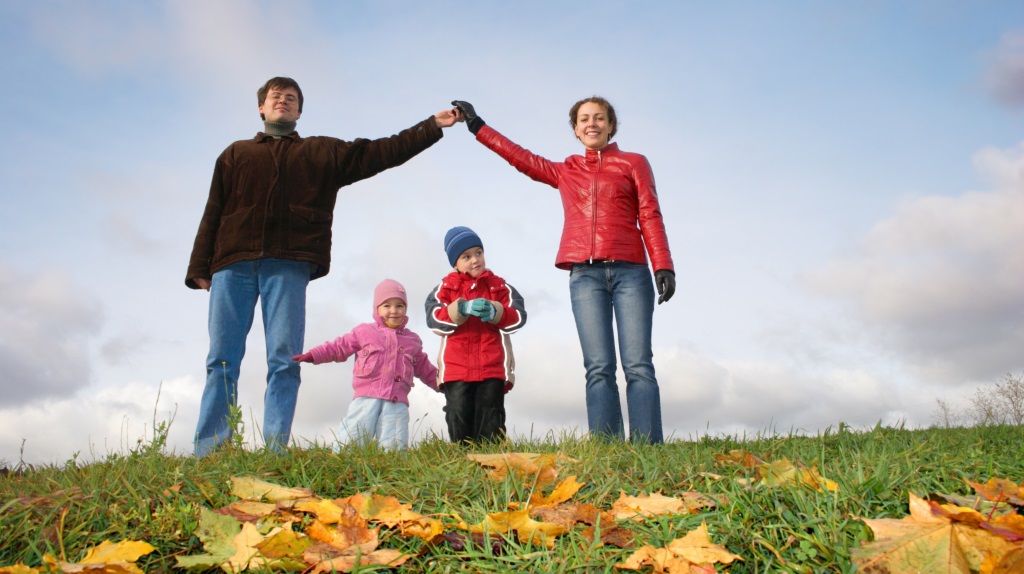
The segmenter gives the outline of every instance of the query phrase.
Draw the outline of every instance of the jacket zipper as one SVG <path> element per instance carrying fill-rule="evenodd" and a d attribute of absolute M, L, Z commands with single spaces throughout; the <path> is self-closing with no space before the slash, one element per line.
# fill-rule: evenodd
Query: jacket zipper
<path fill-rule="evenodd" d="M 598 164 L 597 170 L 593 179 L 592 180 L 591 190 L 592 216 L 592 232 L 589 263 L 593 264 L 596 245 L 596 221 L 597 217 L 596 213 L 597 209 L 597 176 L 601 170 L 602 166 L 602 150 L 597 150 Z"/>

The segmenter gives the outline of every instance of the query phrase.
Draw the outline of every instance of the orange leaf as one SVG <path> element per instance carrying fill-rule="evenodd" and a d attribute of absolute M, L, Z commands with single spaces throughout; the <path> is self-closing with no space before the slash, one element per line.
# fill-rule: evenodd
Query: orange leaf
<path fill-rule="evenodd" d="M 534 493 L 531 497 L 529 503 L 529 507 L 555 506 L 570 499 L 587 483 L 581 483 L 576 481 L 576 476 L 574 475 L 561 481 L 549 495 L 545 496 L 540 493 Z"/>
<path fill-rule="evenodd" d="M 562 461 L 577 462 L 561 455 L 547 454 L 517 453 L 499 453 L 495 454 L 470 454 L 466 457 L 483 466 L 492 468 L 488 473 L 491 478 L 496 481 L 504 480 L 511 471 L 521 477 L 535 476 L 540 484 L 546 484 L 556 481 L 558 473 L 557 464 Z"/>
<path fill-rule="evenodd" d="M 851 551 L 854 562 L 867 571 L 874 569 L 896 572 L 978 572 L 988 553 L 999 558 L 1014 548 L 1012 544 L 979 528 L 981 515 L 972 510 L 952 505 L 940 505 L 920 498 L 911 493 L 909 497 L 910 516 L 899 519 L 860 519 L 872 529 L 875 540 Z"/>
<path fill-rule="evenodd" d="M 993 478 L 984 484 L 977 483 L 967 480 L 965 480 L 979 495 L 988 500 L 996 502 L 1008 502 L 1016 506 L 1024 506 L 1024 487 L 1006 479 Z"/>

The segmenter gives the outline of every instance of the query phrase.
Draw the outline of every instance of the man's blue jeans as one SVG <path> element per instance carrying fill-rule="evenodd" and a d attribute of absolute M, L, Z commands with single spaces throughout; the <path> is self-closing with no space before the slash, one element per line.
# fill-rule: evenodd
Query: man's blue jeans
<path fill-rule="evenodd" d="M 586 395 L 589 429 L 592 434 L 620 439 L 624 436 L 622 412 L 616 378 L 616 362 L 614 322 L 617 333 L 619 350 L 626 381 L 626 395 L 630 442 L 658 444 L 663 442 L 660 394 L 654 371 L 652 347 L 652 327 L 655 296 L 652 275 L 647 265 L 624 262 L 597 261 L 592 263 L 573 264 L 570 275 L 570 292 L 573 312 L 583 354 L 586 373 Z"/>
<path fill-rule="evenodd" d="M 195 440 L 195 456 L 205 456 L 232 436 L 233 429 L 229 424 L 229 408 L 237 405 L 237 384 L 247 336 L 253 322 L 257 300 L 261 302 L 265 335 L 268 372 L 264 408 L 263 436 L 267 447 L 277 450 L 288 445 L 300 381 L 299 365 L 290 358 L 302 352 L 304 341 L 306 289 L 311 271 L 311 263 L 279 259 L 265 258 L 235 263 L 214 273 L 211 281 L 209 316 L 210 351 L 207 360 L 207 378 L 201 402 Z"/>

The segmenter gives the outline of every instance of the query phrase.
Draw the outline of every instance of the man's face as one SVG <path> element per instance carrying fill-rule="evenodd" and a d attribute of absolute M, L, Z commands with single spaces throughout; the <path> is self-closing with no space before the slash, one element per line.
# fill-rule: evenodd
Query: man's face
<path fill-rule="evenodd" d="M 300 117 L 298 91 L 291 87 L 283 88 L 272 87 L 267 93 L 265 100 L 259 107 L 259 113 L 264 117 L 266 122 L 280 122 L 285 123 L 294 122 Z"/>

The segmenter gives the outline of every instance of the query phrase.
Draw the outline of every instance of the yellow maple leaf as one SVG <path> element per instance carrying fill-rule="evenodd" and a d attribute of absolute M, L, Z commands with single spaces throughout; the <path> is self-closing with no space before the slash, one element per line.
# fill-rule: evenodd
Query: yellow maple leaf
<path fill-rule="evenodd" d="M 640 548 L 622 563 L 615 565 L 620 569 L 637 570 L 651 565 L 655 573 L 674 574 L 690 574 L 694 572 L 715 572 L 714 564 L 729 564 L 742 558 L 729 552 L 722 546 L 712 543 L 708 534 L 706 524 L 702 522 L 701 526 L 689 532 L 683 537 L 670 542 L 667 547 L 659 548 L 648 545 Z"/>
<path fill-rule="evenodd" d="M 569 531 L 565 525 L 534 521 L 529 515 L 529 510 L 519 510 L 487 514 L 485 518 L 481 523 L 468 528 L 471 533 L 479 533 L 496 532 L 506 534 L 511 531 L 515 531 L 520 541 L 535 544 L 545 543 L 547 547 L 552 548 L 556 537 Z"/>
<path fill-rule="evenodd" d="M 632 519 L 638 521 L 642 521 L 647 518 L 659 515 L 686 514 L 690 512 L 687 507 L 680 499 L 665 496 L 658 492 L 649 495 L 629 496 L 620 490 L 620 498 L 612 504 L 611 512 L 616 520 Z"/>
<path fill-rule="evenodd" d="M 231 477 L 232 489 L 231 494 L 243 499 L 259 501 L 264 500 L 272 502 L 287 500 L 305 499 L 314 496 L 309 488 L 291 488 L 278 485 L 252 477 Z"/>
<path fill-rule="evenodd" d="M 979 527 L 985 518 L 972 509 L 930 502 L 911 493 L 909 497 L 910 516 L 899 519 L 859 519 L 870 527 L 874 535 L 874 541 L 853 549 L 851 553 L 855 564 L 866 570 L 875 569 L 899 572 L 908 571 L 977 573 L 989 554 L 998 559 L 1015 548 L 1014 544 Z"/>
<path fill-rule="evenodd" d="M 760 484 L 768 486 L 777 486 L 786 484 L 811 486 L 819 490 L 838 491 L 838 484 L 832 480 L 826 479 L 819 474 L 815 468 L 809 468 L 795 465 L 785 457 L 780 460 L 765 464 L 757 469 L 762 478 Z"/>
<path fill-rule="evenodd" d="M 44 563 L 52 569 L 67 573 L 90 572 L 116 574 L 145 574 L 133 563 L 140 557 L 152 552 L 156 549 L 144 541 L 123 541 L 115 543 L 104 541 L 97 546 L 90 548 L 81 561 L 74 563 L 59 561 L 51 555 L 47 554 L 43 557 Z"/>

